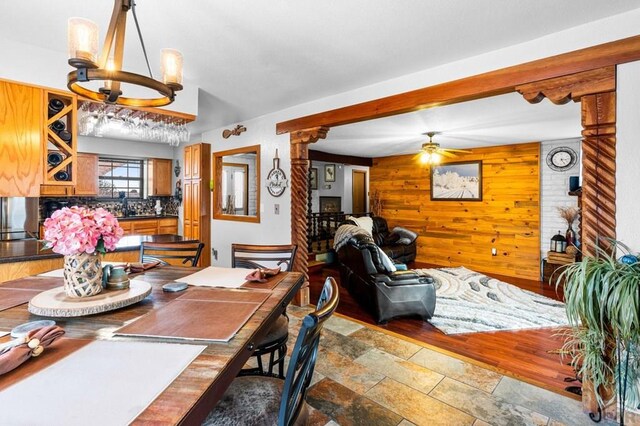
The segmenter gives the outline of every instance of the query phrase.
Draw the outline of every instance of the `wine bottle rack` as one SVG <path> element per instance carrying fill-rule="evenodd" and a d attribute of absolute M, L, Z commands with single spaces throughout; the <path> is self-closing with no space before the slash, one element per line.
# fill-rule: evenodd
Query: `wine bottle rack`
<path fill-rule="evenodd" d="M 67 92 L 45 89 L 44 94 L 44 105 L 43 112 L 45 124 L 43 128 L 44 135 L 43 140 L 45 145 L 43 150 L 44 156 L 44 170 L 43 185 L 66 186 L 74 186 L 76 182 L 77 160 L 77 97 Z M 62 101 L 63 107 L 58 111 L 53 111 L 50 115 L 49 104 L 54 99 Z M 62 161 L 50 163 L 48 159 L 51 153 L 59 153 L 62 157 Z M 64 140 L 59 136 L 60 130 L 56 131 L 55 127 L 60 125 L 60 122 L 64 124 L 64 131 L 68 132 L 63 137 L 69 141 Z"/>

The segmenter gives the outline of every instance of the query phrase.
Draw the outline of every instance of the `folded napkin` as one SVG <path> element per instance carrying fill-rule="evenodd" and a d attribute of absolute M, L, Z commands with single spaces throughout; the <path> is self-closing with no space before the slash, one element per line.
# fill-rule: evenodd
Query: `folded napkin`
<path fill-rule="evenodd" d="M 134 262 L 129 264 L 129 269 L 131 273 L 139 273 L 156 267 L 160 265 L 160 261 L 156 261 L 147 263 Z"/>
<path fill-rule="evenodd" d="M 257 269 L 245 277 L 246 281 L 257 282 L 266 282 L 268 278 L 277 275 L 281 270 L 279 267 L 277 268 L 263 268 Z"/>
<path fill-rule="evenodd" d="M 43 352 L 45 348 L 52 344 L 55 340 L 62 336 L 65 332 L 61 327 L 53 325 L 32 330 L 22 339 L 22 343 L 18 344 L 7 351 L 0 355 L 0 375 L 4 374 L 13 370 L 25 362 L 31 357 L 39 356 Z"/>

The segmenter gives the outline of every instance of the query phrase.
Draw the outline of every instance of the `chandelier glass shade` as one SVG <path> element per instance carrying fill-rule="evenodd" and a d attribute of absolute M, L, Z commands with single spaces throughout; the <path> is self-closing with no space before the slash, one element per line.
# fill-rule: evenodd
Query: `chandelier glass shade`
<path fill-rule="evenodd" d="M 157 107 L 167 105 L 174 101 L 176 92 L 182 89 L 182 72 L 183 58 L 179 51 L 172 49 L 163 49 L 161 60 L 162 81 L 156 80 L 153 77 L 135 12 L 135 0 L 115 0 L 113 13 L 102 50 L 98 56 L 98 26 L 90 20 L 79 18 L 70 18 L 68 24 L 68 42 L 69 64 L 76 69 L 68 74 L 68 87 L 71 91 L 91 100 L 134 107 Z M 122 70 L 127 12 L 133 10 L 133 15 L 149 72 L 149 76 L 128 72 Z M 145 98 L 123 96 L 121 88 L 122 83 L 140 86 L 157 91 L 160 96 Z M 104 85 L 95 91 L 83 84 L 92 81 L 102 81 Z"/>

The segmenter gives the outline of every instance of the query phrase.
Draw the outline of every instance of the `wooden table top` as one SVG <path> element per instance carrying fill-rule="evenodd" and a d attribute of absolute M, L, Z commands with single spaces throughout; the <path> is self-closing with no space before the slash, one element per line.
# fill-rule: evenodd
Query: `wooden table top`
<path fill-rule="evenodd" d="M 269 327 L 284 311 L 302 284 L 303 276 L 299 273 L 282 273 L 274 278 L 281 281 L 272 289 L 269 297 L 229 343 L 211 343 L 178 377 L 169 387 L 165 389 L 141 415 L 132 424 L 200 424 L 224 393 L 252 353 L 257 342 L 266 335 Z M 111 312 L 81 318 L 55 318 L 56 322 L 65 329 L 67 338 L 120 341 L 140 341 L 177 342 L 169 339 L 114 336 L 114 331 L 125 324 L 167 304 L 184 293 L 163 293 L 161 286 L 194 272 L 197 268 L 160 267 L 135 275 L 135 278 L 149 282 L 153 288 L 152 293 L 140 303 Z M 27 310 L 27 303 L 0 312 L 0 330 L 8 331 L 21 323 L 43 318 L 30 314 Z M 38 277 L 27 277 L 14 281 L 2 283 L 0 287 L 35 286 L 52 278 Z"/>

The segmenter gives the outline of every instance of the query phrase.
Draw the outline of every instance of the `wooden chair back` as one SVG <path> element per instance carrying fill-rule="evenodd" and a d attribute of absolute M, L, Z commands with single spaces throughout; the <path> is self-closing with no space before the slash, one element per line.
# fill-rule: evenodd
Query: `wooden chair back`
<path fill-rule="evenodd" d="M 170 242 L 166 243 L 148 242 L 143 242 L 140 248 L 140 262 L 147 263 L 158 261 L 161 265 L 187 266 L 192 267 L 196 266 L 200 258 L 204 245 L 205 244 L 198 241 L 190 241 L 186 242 Z"/>
<path fill-rule="evenodd" d="M 294 261 L 297 249 L 297 245 L 259 245 L 237 244 L 232 244 L 232 268 L 245 268 L 249 269 L 281 267 L 285 265 L 284 271 L 292 271 Z"/>
<path fill-rule="evenodd" d="M 294 424 L 304 404 L 308 387 L 312 378 L 317 356 L 321 331 L 326 320 L 330 318 L 337 308 L 339 300 L 339 292 L 337 282 L 331 277 L 327 277 L 315 311 L 307 315 L 303 320 L 291 357 L 284 385 L 278 419 L 278 426 L 288 426 Z"/>

